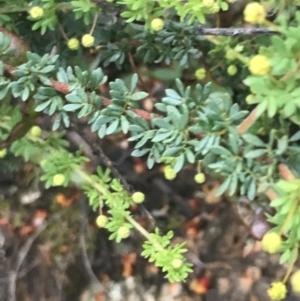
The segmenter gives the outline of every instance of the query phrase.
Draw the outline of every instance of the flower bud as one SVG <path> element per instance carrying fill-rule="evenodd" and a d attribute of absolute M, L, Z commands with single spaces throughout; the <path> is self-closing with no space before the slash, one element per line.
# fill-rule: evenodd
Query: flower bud
<path fill-rule="evenodd" d="M 99 228 L 102 228 L 106 226 L 108 222 L 108 218 L 104 215 L 99 215 L 96 220 L 96 223 Z"/>
<path fill-rule="evenodd" d="M 130 233 L 130 229 L 125 226 L 121 226 L 123 227 L 120 227 L 117 233 L 120 238 L 124 239 L 128 237 L 129 237 Z"/>

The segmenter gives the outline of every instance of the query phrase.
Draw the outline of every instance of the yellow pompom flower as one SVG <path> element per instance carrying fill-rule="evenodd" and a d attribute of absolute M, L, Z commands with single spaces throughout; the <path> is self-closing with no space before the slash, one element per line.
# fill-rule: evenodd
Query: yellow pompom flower
<path fill-rule="evenodd" d="M 99 228 L 105 227 L 106 226 L 108 222 L 108 218 L 104 215 L 99 215 L 96 220 L 96 223 Z"/>
<path fill-rule="evenodd" d="M 230 76 L 234 76 L 237 72 L 238 70 L 236 66 L 235 65 L 231 65 L 227 68 L 227 72 Z"/>
<path fill-rule="evenodd" d="M 260 3 L 256 2 L 253 2 L 246 5 L 244 12 L 244 18 L 246 22 L 253 24 L 262 24 L 265 20 L 266 16 L 266 12 L 264 8 Z"/>
<path fill-rule="evenodd" d="M 265 56 L 263 55 L 255 55 L 250 61 L 248 66 L 250 71 L 253 75 L 265 75 L 269 72 L 271 67 L 269 59 Z"/>
<path fill-rule="evenodd" d="M 171 264 L 172 264 L 173 268 L 178 269 L 182 267 L 183 263 L 184 262 L 180 259 L 174 259 Z"/>
<path fill-rule="evenodd" d="M 34 19 L 39 19 L 44 15 L 44 11 L 42 7 L 39 6 L 36 6 L 32 7 L 29 11 L 29 15 Z"/>
<path fill-rule="evenodd" d="M 206 70 L 204 68 L 200 68 L 196 70 L 195 73 L 195 77 L 199 80 L 201 80 L 205 78 L 206 74 Z"/>
<path fill-rule="evenodd" d="M 38 126 L 34 126 L 30 129 L 30 133 L 32 136 L 37 138 L 41 136 L 42 132 L 41 128 Z"/>
<path fill-rule="evenodd" d="M 53 186 L 58 186 L 62 185 L 65 181 L 65 176 L 62 174 L 56 174 L 53 178 Z"/>
<path fill-rule="evenodd" d="M 174 171 L 172 167 L 172 166 L 169 165 L 165 167 L 164 170 L 164 175 L 167 180 L 173 180 L 175 179 L 177 175 Z"/>
<path fill-rule="evenodd" d="M 279 301 L 285 299 L 287 293 L 287 289 L 285 284 L 282 282 L 273 282 L 267 292 L 270 298 L 275 301 Z"/>
<path fill-rule="evenodd" d="M 70 50 L 77 50 L 79 48 L 80 44 L 79 40 L 76 38 L 72 38 L 68 40 L 67 45 Z"/>
<path fill-rule="evenodd" d="M 88 48 L 93 46 L 94 44 L 95 39 L 92 35 L 88 34 L 85 34 L 82 38 L 81 42 L 84 47 Z"/>
<path fill-rule="evenodd" d="M 130 233 L 130 229 L 125 226 L 123 226 L 119 228 L 117 233 L 120 238 L 124 239 L 128 237 L 129 237 Z"/>
<path fill-rule="evenodd" d="M 298 293 L 296 294 L 300 294 L 300 270 L 297 271 L 291 276 L 290 281 L 293 292 Z"/>
<path fill-rule="evenodd" d="M 200 184 L 205 182 L 205 180 L 206 178 L 204 173 L 199 173 L 197 174 L 196 174 L 194 178 L 195 182 Z"/>
<path fill-rule="evenodd" d="M 155 31 L 159 31 L 163 29 L 164 25 L 164 21 L 160 18 L 156 18 L 152 20 L 151 23 L 151 28 Z"/>
<path fill-rule="evenodd" d="M 262 241 L 262 249 L 267 252 L 271 254 L 277 253 L 280 249 L 282 244 L 282 240 L 280 235 L 279 234 L 275 232 L 270 232 L 272 233 L 266 233 L 263 237 L 261 243 Z"/>
<path fill-rule="evenodd" d="M 0 158 L 4 158 L 6 156 L 7 152 L 7 150 L 5 149 L 0 149 Z"/>
<path fill-rule="evenodd" d="M 133 202 L 138 204 L 143 202 L 145 200 L 145 196 L 144 193 L 140 192 L 135 192 L 134 194 L 133 192 L 132 198 Z"/>

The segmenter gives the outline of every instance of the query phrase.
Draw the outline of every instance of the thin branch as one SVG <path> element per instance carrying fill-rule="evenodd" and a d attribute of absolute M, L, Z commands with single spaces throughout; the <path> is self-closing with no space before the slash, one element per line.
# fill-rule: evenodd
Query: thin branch
<path fill-rule="evenodd" d="M 264 34 L 268 35 L 281 34 L 277 31 L 268 29 L 269 28 L 200 28 L 199 31 L 200 34 L 203 35 L 226 36 L 244 36 L 258 34 Z"/>
<path fill-rule="evenodd" d="M 138 71 L 138 69 L 135 64 L 134 60 L 131 53 L 129 51 L 128 53 L 128 58 L 132 69 L 138 76 L 140 82 L 143 86 L 146 91 L 147 91 L 150 96 L 151 97 L 152 97 L 152 93 L 148 86 L 140 75 Z"/>
<path fill-rule="evenodd" d="M 16 301 L 16 294 L 15 296 L 16 288 L 16 283 L 18 276 L 19 271 L 22 264 L 28 253 L 34 242 L 43 231 L 55 220 L 59 219 L 62 215 L 66 213 L 66 211 L 62 212 L 60 212 L 53 215 L 48 221 L 43 223 L 28 239 L 24 245 L 18 253 L 13 269 L 11 270 L 9 274 L 8 291 L 8 301 Z"/>

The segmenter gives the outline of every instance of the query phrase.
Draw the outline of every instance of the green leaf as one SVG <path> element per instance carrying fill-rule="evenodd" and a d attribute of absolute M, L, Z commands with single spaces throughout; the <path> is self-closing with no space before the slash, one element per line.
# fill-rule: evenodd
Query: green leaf
<path fill-rule="evenodd" d="M 172 135 L 172 131 L 161 132 L 160 129 L 156 134 L 152 140 L 152 142 L 158 142 L 162 141 Z"/>
<path fill-rule="evenodd" d="M 230 133 L 229 136 L 229 146 L 231 149 L 233 153 L 234 154 L 238 154 L 238 140 L 237 140 L 238 138 L 234 135 Z"/>
<path fill-rule="evenodd" d="M 123 114 L 121 117 L 121 128 L 123 133 L 126 134 L 128 133 L 130 123 L 129 122 L 125 116 Z"/>
<path fill-rule="evenodd" d="M 245 158 L 256 158 L 266 153 L 266 149 L 255 149 L 257 150 L 252 150 L 248 152 L 245 154 Z"/>
<path fill-rule="evenodd" d="M 273 47 L 274 51 L 278 52 L 280 55 L 280 56 L 284 57 L 288 56 L 287 50 L 283 39 L 279 36 L 278 35 L 274 35 L 271 40 L 272 40 Z"/>
<path fill-rule="evenodd" d="M 37 106 L 35 109 L 36 112 L 41 112 L 45 110 L 51 103 L 51 100 L 49 100 Z"/>
<path fill-rule="evenodd" d="M 130 90 L 131 93 L 133 93 L 137 86 L 138 82 L 138 76 L 135 72 L 135 75 L 134 73 L 131 79 Z M 131 14 L 131 12 L 126 12 L 129 13 Z"/>
<path fill-rule="evenodd" d="M 289 261 L 290 258 L 292 254 L 291 255 L 291 251 L 290 249 L 286 249 L 280 257 L 279 263 L 282 264 L 288 261 Z"/>
<path fill-rule="evenodd" d="M 117 119 L 111 123 L 107 128 L 106 133 L 106 135 L 109 135 L 115 133 L 119 125 L 119 119 Z"/>
<path fill-rule="evenodd" d="M 181 154 L 177 159 L 175 164 L 173 168 L 174 172 L 177 173 L 181 170 L 184 164 L 184 156 L 185 158 L 184 154 Z"/>
<path fill-rule="evenodd" d="M 138 101 L 143 99 L 147 97 L 149 94 L 145 92 L 141 91 L 139 92 L 137 92 L 131 95 L 130 98 L 133 101 Z"/>
<path fill-rule="evenodd" d="M 256 184 L 254 179 L 253 178 L 250 182 L 247 193 L 247 197 L 251 200 L 253 200 L 256 194 Z"/>
<path fill-rule="evenodd" d="M 173 125 L 175 125 L 175 126 L 179 124 L 179 121 L 181 117 L 181 115 L 179 111 L 176 107 L 172 106 L 167 106 L 167 110 L 168 116 L 172 121 Z"/>
<path fill-rule="evenodd" d="M 130 154 L 134 157 L 139 157 L 143 156 L 149 152 L 149 149 L 136 149 Z"/>
<path fill-rule="evenodd" d="M 238 183 L 238 176 L 236 173 L 232 175 L 229 189 L 229 196 L 235 195 L 233 194 L 236 192 Z"/>
<path fill-rule="evenodd" d="M 211 152 L 214 152 L 212 153 L 217 154 L 223 156 L 232 156 L 232 153 L 228 150 L 221 146 L 214 146 L 211 148 Z"/>
<path fill-rule="evenodd" d="M 265 99 L 258 105 L 256 112 L 256 116 L 258 117 L 262 115 L 266 110 L 268 106 L 268 101 L 269 100 Z"/>
<path fill-rule="evenodd" d="M 232 177 L 230 176 L 227 178 L 226 179 L 217 190 L 216 193 L 217 196 L 220 196 L 221 195 L 228 189 L 231 182 Z"/>
<path fill-rule="evenodd" d="M 68 111 L 69 111 L 73 112 L 82 107 L 82 104 L 68 104 L 63 106 L 63 110 Z"/>
<path fill-rule="evenodd" d="M 296 133 L 292 135 L 289 139 L 289 141 L 293 142 L 298 141 L 300 140 L 300 131 L 297 131 Z"/>
<path fill-rule="evenodd" d="M 278 142 L 277 145 L 276 153 L 277 155 L 281 155 L 287 150 L 288 144 L 288 136 L 286 135 L 282 137 L 281 137 Z"/>
<path fill-rule="evenodd" d="M 252 145 L 254 145 L 260 147 L 264 146 L 264 142 L 258 137 L 254 135 L 250 134 L 246 134 L 242 135 L 242 138 L 248 143 Z M 299 138 L 300 140 L 300 137 Z"/>
<path fill-rule="evenodd" d="M 186 157 L 188 162 L 192 164 L 195 162 L 195 156 L 193 152 L 188 148 L 186 148 L 185 153 Z"/>

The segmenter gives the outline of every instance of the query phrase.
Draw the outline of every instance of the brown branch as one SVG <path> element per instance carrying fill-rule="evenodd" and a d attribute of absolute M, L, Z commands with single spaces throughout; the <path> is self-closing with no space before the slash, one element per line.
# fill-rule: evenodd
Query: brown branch
<path fill-rule="evenodd" d="M 136 66 L 131 53 L 129 51 L 128 53 L 128 58 L 132 69 L 138 76 L 140 82 L 144 88 L 148 93 L 150 96 L 151 97 L 152 97 L 152 93 L 148 86 L 140 75 L 138 71 L 138 68 Z"/>
<path fill-rule="evenodd" d="M 248 115 L 238 127 L 238 133 L 241 134 L 245 133 L 254 123 L 258 118 L 259 116 L 257 114 L 257 107 L 255 107 L 252 112 Z"/>
<path fill-rule="evenodd" d="M 279 164 L 279 167 L 278 165 L 279 172 L 283 179 L 285 179 L 287 181 L 292 181 L 296 179 L 296 178 L 292 172 L 290 170 L 287 165 L 283 164 Z"/>

